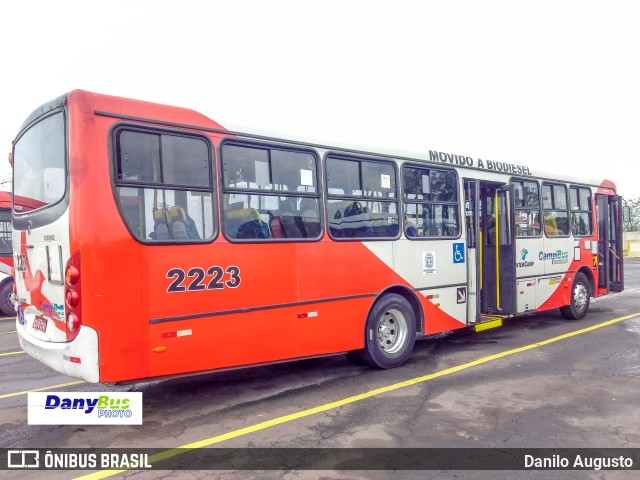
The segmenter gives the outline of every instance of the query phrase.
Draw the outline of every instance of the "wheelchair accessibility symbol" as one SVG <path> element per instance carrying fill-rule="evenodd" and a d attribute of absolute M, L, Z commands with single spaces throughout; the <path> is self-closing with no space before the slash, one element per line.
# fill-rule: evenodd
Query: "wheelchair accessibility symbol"
<path fill-rule="evenodd" d="M 464 243 L 453 243 L 453 263 L 464 263 L 465 261 L 465 252 Z"/>

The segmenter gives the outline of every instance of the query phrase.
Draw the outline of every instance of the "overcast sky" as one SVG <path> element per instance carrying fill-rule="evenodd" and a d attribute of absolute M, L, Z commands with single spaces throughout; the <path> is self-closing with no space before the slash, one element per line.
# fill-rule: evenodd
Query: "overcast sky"
<path fill-rule="evenodd" d="M 528 165 L 531 169 L 592 178 L 611 178 L 625 198 L 640 197 L 640 1 L 400 1 L 212 1 L 170 0 L 46 1 L 22 0 L 0 2 L 0 49 L 2 61 L 2 107 L 0 117 L 0 141 L 7 153 L 22 121 L 39 105 L 75 88 L 192 108 L 228 127 L 244 126 L 292 137 L 309 137 L 331 143 L 369 144 L 410 151 L 435 150 L 496 161 Z M 5 153 L 0 162 L 0 178 L 7 178 L 9 168 Z"/>

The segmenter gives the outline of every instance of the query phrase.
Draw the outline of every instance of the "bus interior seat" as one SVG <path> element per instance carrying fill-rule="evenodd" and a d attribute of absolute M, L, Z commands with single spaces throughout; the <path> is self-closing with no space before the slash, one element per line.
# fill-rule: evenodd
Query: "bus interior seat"
<path fill-rule="evenodd" d="M 179 205 L 174 205 L 169 210 L 169 222 L 171 226 L 171 231 L 173 238 L 180 239 L 188 238 L 193 239 L 199 239 L 200 237 L 194 221 L 187 214 L 183 207 Z"/>
<path fill-rule="evenodd" d="M 150 236 L 152 239 L 159 240 L 164 240 L 169 239 L 169 230 L 167 220 L 167 211 L 163 208 L 153 210 L 154 226 L 154 230 Z"/>
<path fill-rule="evenodd" d="M 171 228 L 171 232 L 173 236 L 173 238 L 178 239 L 182 239 L 189 238 L 189 237 L 186 230 L 186 226 L 183 222 L 179 221 L 175 221 L 174 223 L 173 221 Z"/>
<path fill-rule="evenodd" d="M 297 222 L 298 214 L 294 205 L 295 199 L 291 198 L 287 198 L 280 201 L 279 206 L 280 217 L 283 233 L 286 238 L 304 238 L 305 236 Z"/>
<path fill-rule="evenodd" d="M 346 237 L 377 237 L 376 233 L 373 228 L 373 218 L 367 206 L 358 201 L 343 200 L 329 205 L 328 212 L 328 218 L 329 228 L 333 236 L 341 238 Z M 347 219 L 347 217 L 359 217 Z"/>
<path fill-rule="evenodd" d="M 348 233 L 342 224 L 343 212 L 351 202 L 342 200 L 335 202 L 331 202 L 327 204 L 327 217 L 328 227 L 333 237 L 340 238 L 348 236 Z"/>
<path fill-rule="evenodd" d="M 250 208 L 232 209 L 225 210 L 225 221 L 226 231 L 230 238 L 239 239 L 270 238 L 269 226 L 261 219 L 257 209 Z"/>
<path fill-rule="evenodd" d="M 168 226 L 166 222 L 161 222 L 156 225 L 154 229 L 155 236 L 154 239 L 161 240 L 165 240 L 169 238 L 169 233 Z"/>
<path fill-rule="evenodd" d="M 186 227 L 186 220 L 184 217 L 184 211 L 182 211 L 175 206 L 172 206 L 169 211 L 169 224 L 171 228 L 171 233 L 173 238 L 178 239 L 183 239 L 188 238 Z"/>
<path fill-rule="evenodd" d="M 556 225 L 558 233 L 556 234 L 561 235 L 568 235 L 570 231 L 568 218 L 565 216 L 561 216 L 556 218 Z"/>
<path fill-rule="evenodd" d="M 544 219 L 545 228 L 544 226 L 545 234 L 550 235 L 558 235 L 559 231 L 557 226 L 556 219 L 553 217 L 548 217 Z"/>
<path fill-rule="evenodd" d="M 300 208 L 303 225 L 309 238 L 317 237 L 320 232 L 320 220 L 317 200 L 310 198 L 303 198 L 300 202 Z"/>

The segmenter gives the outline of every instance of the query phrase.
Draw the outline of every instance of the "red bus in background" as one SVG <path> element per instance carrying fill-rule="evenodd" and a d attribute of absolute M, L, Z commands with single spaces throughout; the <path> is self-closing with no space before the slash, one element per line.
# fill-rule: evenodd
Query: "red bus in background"
<path fill-rule="evenodd" d="M 25 352 L 58 371 L 93 382 L 131 381 L 341 353 L 379 368 L 397 367 L 409 359 L 416 337 L 464 328 L 479 330 L 495 327 L 510 317 L 559 308 L 565 318 L 580 319 L 588 312 L 590 298 L 623 290 L 621 198 L 612 182 L 533 173 L 528 167 L 433 151 L 404 155 L 364 147 L 356 149 L 234 132 L 192 110 L 76 90 L 39 107 L 26 120 L 15 138 L 13 153 L 13 245 L 15 257 L 18 336 Z"/>
<path fill-rule="evenodd" d="M 13 305 L 13 298 L 14 280 L 12 275 L 13 261 L 11 212 L 12 206 L 11 192 L 0 191 L 0 314 L 8 316 L 15 316 L 16 311 Z"/>

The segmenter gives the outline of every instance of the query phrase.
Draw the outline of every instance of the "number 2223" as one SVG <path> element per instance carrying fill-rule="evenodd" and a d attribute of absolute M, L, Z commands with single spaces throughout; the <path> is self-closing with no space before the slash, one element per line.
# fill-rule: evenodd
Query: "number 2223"
<path fill-rule="evenodd" d="M 212 266 L 205 272 L 204 268 L 197 267 L 191 268 L 185 273 L 184 269 L 176 268 L 171 269 L 166 273 L 166 278 L 173 279 L 167 290 L 168 293 L 190 291 L 217 290 L 226 288 L 237 288 L 241 285 L 240 268 L 236 266 L 230 266 L 223 270 L 223 268 L 218 266 Z M 191 279 L 187 287 L 184 283 L 187 278 Z M 211 279 L 206 283 L 206 276 L 211 276 Z M 228 276 L 225 280 L 225 272 Z"/>

